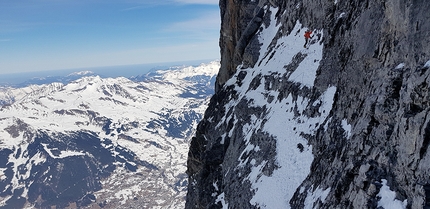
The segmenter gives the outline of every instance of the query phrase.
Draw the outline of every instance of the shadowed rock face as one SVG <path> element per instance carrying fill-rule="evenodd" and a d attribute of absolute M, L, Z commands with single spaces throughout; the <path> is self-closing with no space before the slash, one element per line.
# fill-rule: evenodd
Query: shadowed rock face
<path fill-rule="evenodd" d="M 281 169 L 279 152 L 281 139 L 269 131 L 267 126 L 274 115 L 284 113 L 270 108 L 274 103 L 283 103 L 291 97 L 296 107 L 295 114 L 277 122 L 282 123 L 305 116 L 311 119 L 320 117 L 322 121 L 317 124 L 304 120 L 297 124 L 312 126 L 312 131 L 298 129 L 297 133 L 306 143 L 290 144 L 302 151 L 309 148 L 313 156 L 308 175 L 292 191 L 293 195 L 285 195 L 282 201 L 292 208 L 375 208 L 380 206 L 381 193 L 384 181 L 395 194 L 396 201 L 406 207 L 417 208 L 430 207 L 430 155 L 428 151 L 430 140 L 430 79 L 430 3 L 424 0 L 389 1 L 329 1 L 325 0 L 313 1 L 244 1 L 220 0 L 222 24 L 220 41 L 222 61 L 217 81 L 217 89 L 192 141 L 188 159 L 189 183 L 187 201 L 187 208 L 220 208 L 227 205 L 233 208 L 264 208 L 268 206 L 254 198 L 258 192 L 257 181 L 272 177 Z M 322 48 L 322 59 L 314 61 L 318 64 L 312 87 L 304 85 L 298 81 L 292 82 L 290 77 L 311 54 L 301 49 L 290 59 L 280 60 L 277 55 L 294 49 L 282 46 L 295 44 L 284 41 L 283 37 L 296 35 L 301 37 L 306 27 L 321 33 L 315 33 L 313 46 L 320 44 Z M 331 86 L 336 88 L 329 111 L 326 117 L 319 107 L 315 107 Z M 263 88 L 264 100 L 251 92 Z M 318 189 L 327 193 L 315 199 Z M 246 150 L 250 143 L 259 149 Z M 297 108 L 304 100 L 306 104 L 303 110 Z M 250 180 L 251 175 L 256 174 L 255 182 Z M 302 30 L 294 29 L 300 22 Z M 255 167 L 262 168 L 255 174 Z M 284 173 L 286 178 L 293 174 Z"/>
<path fill-rule="evenodd" d="M 257 1 L 250 0 L 238 1 L 237 2 L 229 0 L 220 0 L 220 5 L 222 21 L 220 36 L 221 56 L 221 70 L 217 77 L 217 83 L 216 87 L 223 84 L 227 80 L 236 72 L 236 67 L 241 63 L 244 50 L 261 24 L 262 10 L 261 11 Z M 255 54 L 251 53 L 249 54 L 255 56 Z"/>

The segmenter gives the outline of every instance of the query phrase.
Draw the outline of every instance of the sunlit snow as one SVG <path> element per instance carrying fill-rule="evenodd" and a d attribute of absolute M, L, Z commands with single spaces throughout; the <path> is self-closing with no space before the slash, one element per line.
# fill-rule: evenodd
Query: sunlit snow
<path fill-rule="evenodd" d="M 399 69 L 400 69 L 404 68 L 405 64 L 406 63 L 401 63 L 399 64 L 394 68 L 398 70 Z"/>
<path fill-rule="evenodd" d="M 294 193 L 309 173 L 311 164 L 314 158 L 311 147 L 303 136 L 303 134 L 313 135 L 317 129 L 326 119 L 332 107 L 336 87 L 330 87 L 312 104 L 308 98 L 299 96 L 295 98 L 290 95 L 280 101 L 276 99 L 268 104 L 266 97 L 278 98 L 279 91 L 267 91 L 264 85 L 260 85 L 255 89 L 248 89 L 255 75 L 262 74 L 260 83 L 265 83 L 265 75 L 281 75 L 285 73 L 284 67 L 292 62 L 295 56 L 301 54 L 304 58 L 295 70 L 288 77 L 288 81 L 300 84 L 301 88 L 312 88 L 322 55 L 323 45 L 316 41 L 307 48 L 303 47 L 304 42 L 303 33 L 306 29 L 298 21 L 289 36 L 280 37 L 273 47 L 272 41 L 280 29 L 275 20 L 276 8 L 270 8 L 271 16 L 271 24 L 260 32 L 258 37 L 261 44 L 261 51 L 266 52 L 261 54 L 256 66 L 252 68 L 244 69 L 247 73 L 246 77 L 241 81 L 241 86 L 236 85 L 236 78 L 231 78 L 225 85 L 235 85 L 239 99 L 231 102 L 225 106 L 226 110 L 235 107 L 240 98 L 247 98 L 251 107 L 265 107 L 268 111 L 268 115 L 264 118 L 258 118 L 251 115 L 251 123 L 244 125 L 243 130 L 245 149 L 240 156 L 244 156 L 251 151 L 259 151 L 259 146 L 252 144 L 249 140 L 253 130 L 260 128 L 263 120 L 266 120 L 262 131 L 271 134 L 276 140 L 276 162 L 279 167 L 269 176 L 261 175 L 263 167 L 267 162 L 256 165 L 255 160 L 239 157 L 239 166 L 243 166 L 248 163 L 254 165 L 247 179 L 252 185 L 252 189 L 255 193 L 250 203 L 261 208 L 289 208 L 289 202 Z M 330 189 L 322 190 L 318 188 L 314 194 L 310 194 L 309 204 L 313 204 L 312 200 L 317 199 L 324 200 Z M 309 105 L 319 105 L 319 116 L 314 118 L 306 116 L 304 112 Z M 322 36 L 322 32 L 315 29 L 313 40 L 317 40 L 317 34 Z M 301 152 L 297 147 L 299 143 L 305 148 Z M 294 107 L 298 111 L 299 117 L 293 111 Z M 232 118 L 224 118 L 223 121 L 228 121 Z"/>
<path fill-rule="evenodd" d="M 304 209 L 312 209 L 314 208 L 313 205 L 316 201 L 320 200 L 323 204 L 330 191 L 330 187 L 325 190 L 322 189 L 318 187 L 315 191 L 311 192 L 312 191 L 308 191 L 308 194 L 305 200 L 304 205 L 305 206 Z M 311 190 L 313 189 L 312 187 Z"/>
<path fill-rule="evenodd" d="M 351 134 L 351 125 L 349 124 L 348 123 L 346 119 L 345 119 L 343 120 L 342 120 L 341 124 L 343 129 L 344 129 L 347 135 L 347 138 L 350 138 Z"/>
<path fill-rule="evenodd" d="M 430 60 L 429 60 L 425 63 L 424 67 L 430 68 Z"/>
<path fill-rule="evenodd" d="M 113 144 L 102 146 L 121 146 L 136 154 L 141 159 L 160 168 L 165 168 L 165 171 L 150 172 L 145 168 L 138 168 L 136 173 L 145 174 L 148 180 L 142 180 L 142 176 L 137 176 L 118 167 L 111 177 L 102 180 L 103 189 L 97 192 L 95 196 L 111 201 L 119 200 L 123 203 L 133 199 L 138 192 L 146 191 L 148 186 L 159 191 L 170 191 L 174 198 L 167 202 L 157 193 L 152 194 L 154 200 L 172 207 L 179 207 L 178 204 L 184 204 L 185 191 L 176 191 L 172 188 L 177 181 L 185 178 L 186 160 L 188 149 L 188 141 L 194 133 L 190 132 L 179 133 L 182 137 L 177 138 L 167 135 L 169 125 L 166 121 L 165 127 L 153 121 L 176 118 L 180 127 L 186 113 L 203 115 L 210 97 L 197 98 L 180 96 L 185 92 L 199 92 L 192 86 L 196 83 L 188 78 L 195 76 L 203 76 L 214 77 L 219 71 L 219 60 L 196 67 L 183 67 L 157 72 L 158 77 L 147 81 L 135 82 L 126 78 L 102 78 L 98 76 L 85 77 L 67 84 L 55 83 L 43 85 L 34 85 L 19 89 L 9 88 L 0 89 L 0 100 L 8 99 L 14 103 L 0 107 L 0 149 L 6 148 L 15 151 L 8 160 L 14 164 L 13 170 L 17 175 L 13 177 L 12 183 L 14 188 L 21 188 L 20 179 L 27 179 L 31 172 L 18 175 L 18 166 L 25 165 L 29 172 L 33 166 L 45 161 L 46 157 L 57 159 L 90 154 L 74 150 L 60 150 L 47 144 L 42 145 L 48 156 L 38 153 L 30 160 L 24 151 L 17 157 L 17 149 L 26 150 L 27 142 L 33 139 L 24 133 L 31 133 L 41 130 L 51 134 L 58 133 L 66 134 L 75 131 L 82 131 L 95 133 L 100 139 L 110 139 Z M 111 134 L 101 130 L 104 123 L 101 118 L 109 119 L 111 122 L 108 128 L 112 130 L 121 129 L 121 133 Z M 189 127 L 196 127 L 198 121 L 194 121 Z M 114 156 L 119 154 L 115 149 L 111 149 Z M 4 170 L 0 170 L 2 179 Z M 135 165 L 132 161 L 127 163 Z M 8 201 L 6 197 L 2 202 Z M 82 72 L 86 74 L 91 72 Z"/>
<path fill-rule="evenodd" d="M 405 209 L 407 205 L 407 200 L 401 201 L 396 199 L 396 193 L 390 189 L 388 185 L 387 186 L 387 181 L 386 179 L 382 179 L 382 187 L 381 187 L 379 192 L 377 195 L 377 197 L 381 198 L 378 202 L 378 208 L 381 207 L 385 209 Z"/>

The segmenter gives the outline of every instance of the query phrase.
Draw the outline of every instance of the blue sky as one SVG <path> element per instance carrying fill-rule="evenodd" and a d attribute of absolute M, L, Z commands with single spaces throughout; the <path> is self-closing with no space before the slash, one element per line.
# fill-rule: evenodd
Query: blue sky
<path fill-rule="evenodd" d="M 0 74 L 15 72 L 23 72 L 104 66 L 125 65 L 210 59 L 218 59 L 220 55 L 218 43 L 220 22 L 218 0 L 52 0 L 0 0 Z"/>

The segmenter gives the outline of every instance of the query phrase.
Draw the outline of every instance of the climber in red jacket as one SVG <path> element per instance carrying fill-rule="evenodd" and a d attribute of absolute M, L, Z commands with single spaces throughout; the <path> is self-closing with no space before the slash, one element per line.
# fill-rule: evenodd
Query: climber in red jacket
<path fill-rule="evenodd" d="M 313 37 L 311 37 L 312 31 L 311 30 L 307 30 L 304 35 L 305 39 L 305 41 L 304 48 L 308 48 L 306 47 L 308 43 L 308 41 L 309 39 Z"/>

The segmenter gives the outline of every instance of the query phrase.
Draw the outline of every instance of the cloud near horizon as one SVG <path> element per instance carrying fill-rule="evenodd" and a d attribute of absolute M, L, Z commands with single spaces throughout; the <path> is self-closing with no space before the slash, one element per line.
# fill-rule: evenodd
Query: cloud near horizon
<path fill-rule="evenodd" d="M 179 31 L 195 33 L 195 32 L 200 33 L 206 31 L 211 31 L 216 30 L 217 32 L 211 35 L 216 36 L 220 35 L 218 33 L 220 26 L 221 23 L 219 11 L 210 11 L 212 12 L 202 14 L 196 18 L 182 21 L 176 22 L 166 27 L 165 31 L 174 31 L 178 32 Z"/>

